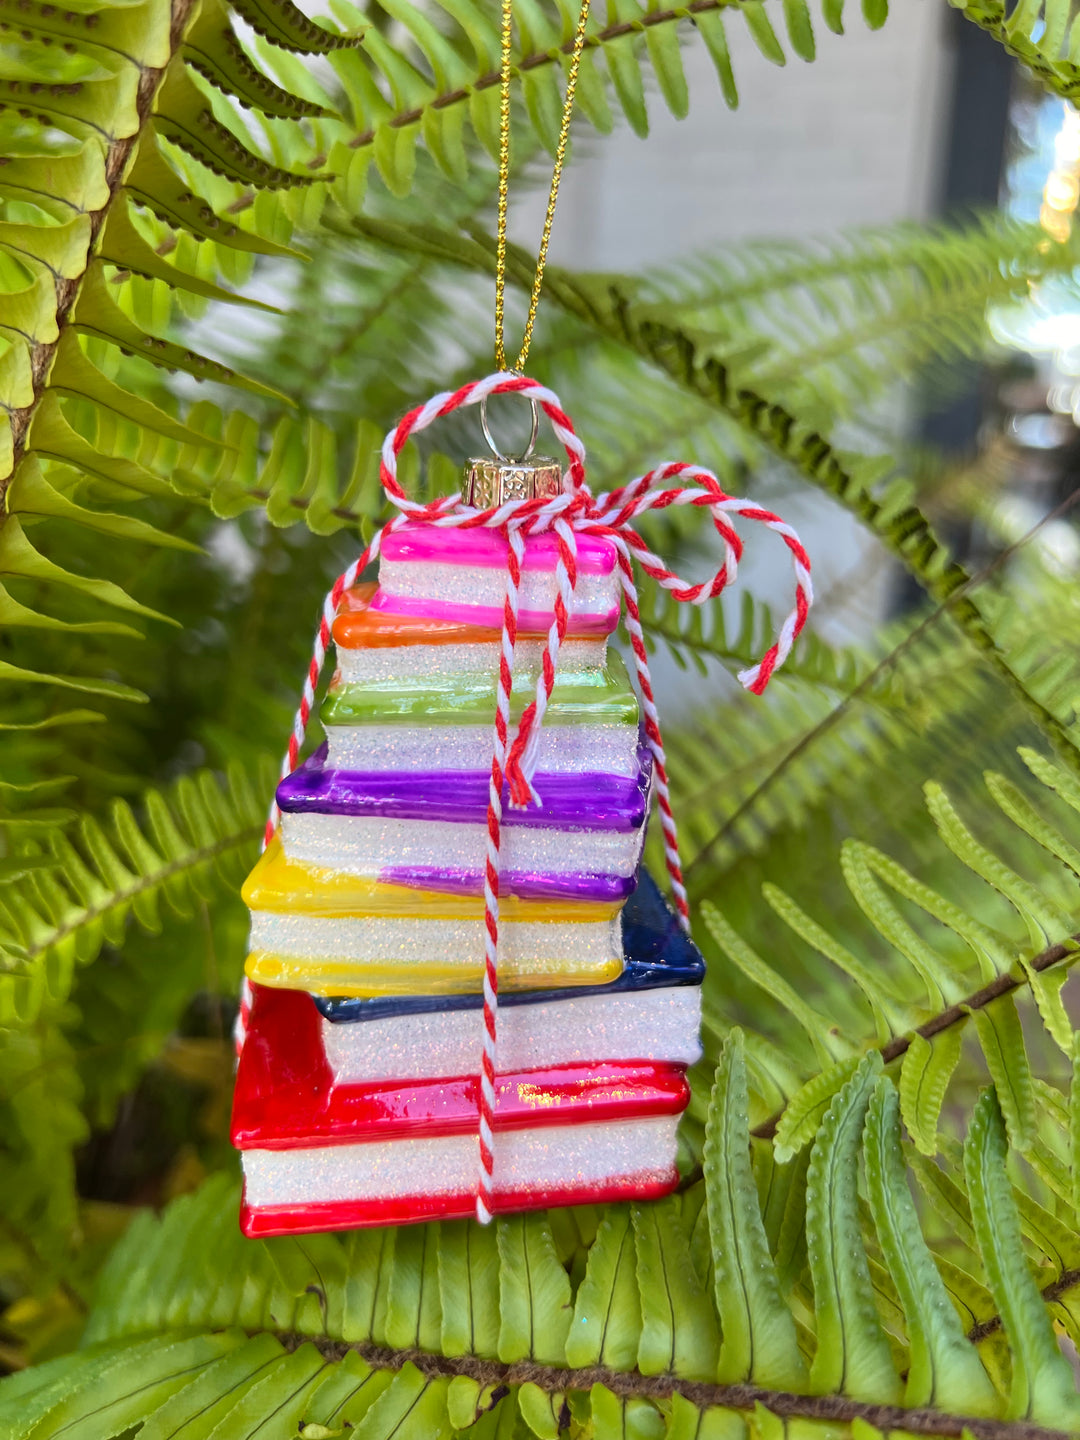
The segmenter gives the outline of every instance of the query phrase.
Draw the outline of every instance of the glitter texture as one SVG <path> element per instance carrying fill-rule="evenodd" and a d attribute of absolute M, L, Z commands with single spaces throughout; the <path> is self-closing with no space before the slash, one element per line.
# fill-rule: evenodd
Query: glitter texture
<path fill-rule="evenodd" d="M 384 555 L 380 566 L 379 589 L 391 610 L 397 600 L 432 600 L 444 604 L 501 610 L 506 586 L 505 570 L 488 567 L 392 561 Z M 621 589 L 618 574 L 591 575 L 579 573 L 570 608 L 570 615 L 605 615 L 614 610 L 617 616 Z M 520 588 L 520 610 L 542 613 L 552 616 L 557 591 L 554 572 L 526 570 Z"/>
<path fill-rule="evenodd" d="M 382 548 L 383 560 L 461 566 L 484 566 L 505 574 L 509 548 L 507 540 L 494 529 L 484 527 L 451 530 L 410 521 L 385 535 Z M 615 544 L 606 537 L 580 533 L 576 538 L 576 560 L 579 574 L 613 574 L 617 561 Z M 556 570 L 559 551 L 558 538 L 550 533 L 525 537 L 523 567 L 524 572 Z"/>
<path fill-rule="evenodd" d="M 556 998 L 534 1005 L 509 1007 L 500 1012 L 495 1065 L 501 1071 L 530 1070 L 592 1060 L 601 1055 L 608 1060 L 653 1060 L 691 1065 L 700 1058 L 701 991 L 698 986 L 682 986 L 658 991 Z M 323 1022 L 323 1045 L 337 1084 L 361 1083 L 367 1080 L 450 1077 L 468 1073 L 475 1065 L 477 1015 L 473 1010 L 436 1011 L 375 1021 L 348 1023 Z"/>
<path fill-rule="evenodd" d="M 444 676 L 421 676 L 362 684 L 346 684 L 340 672 L 336 673 L 320 715 L 325 724 L 396 723 L 425 720 L 435 723 L 494 723 L 497 673 L 468 672 Z M 613 653 L 606 668 L 558 669 L 544 726 L 584 723 L 620 722 L 637 730 L 638 718 L 637 702 L 623 660 Z M 535 695 L 537 675 L 517 672 L 510 700 L 511 718 L 517 718 Z"/>
<path fill-rule="evenodd" d="M 506 1210 L 658 1197 L 676 1186 L 676 1125 L 690 1098 L 685 1069 L 699 1060 L 703 961 L 651 879 L 638 877 L 653 776 L 634 689 L 623 660 L 606 642 L 619 620 L 621 590 L 616 549 L 608 538 L 582 535 L 570 618 L 530 772 L 539 800 L 519 810 L 505 792 L 499 861 L 498 1012 L 493 1100 L 481 1083 L 486 915 L 483 881 L 508 542 L 492 529 L 449 530 L 411 523 L 383 534 L 379 579 L 347 590 L 331 626 L 339 661 L 321 711 L 327 742 L 277 787 L 280 826 L 242 888 L 251 916 L 247 1032 L 237 1073 L 232 1132 L 246 1175 L 241 1229 L 252 1237 L 473 1215 L 480 1182 L 479 1115 L 489 1115 L 494 1135 L 494 1207 Z M 512 725 L 534 698 L 556 599 L 557 538 L 549 533 L 526 540 L 510 711 Z"/>
<path fill-rule="evenodd" d="M 434 644 L 405 644 L 395 647 L 337 648 L 339 673 L 344 684 L 375 683 L 422 677 L 431 679 L 479 673 L 489 677 L 497 673 L 501 646 L 497 641 L 490 643 Z M 560 665 L 572 670 L 601 669 L 606 665 L 607 640 L 567 638 L 560 648 Z M 543 641 L 519 641 L 516 650 L 515 679 L 521 672 L 531 674 L 533 683 L 540 664 Z"/>
<path fill-rule="evenodd" d="M 617 979 L 604 986 L 572 986 L 554 992 L 540 989 L 501 992 L 499 1011 L 561 999 L 598 995 L 608 997 L 626 992 L 644 993 L 702 984 L 705 967 L 700 952 L 683 930 L 649 872 L 643 868 L 635 878 L 636 883 L 622 911 L 625 969 Z M 358 999 L 316 999 L 315 1006 L 324 1017 L 335 1024 L 352 1024 L 439 1011 L 482 1009 L 482 997 L 477 993 L 435 997 L 418 992 L 405 996 Z"/>
<path fill-rule="evenodd" d="M 346 770 L 407 772 L 459 770 L 490 771 L 492 738 L 491 725 L 369 725 L 349 726 L 326 725 L 329 767 Z M 595 771 L 630 777 L 637 772 L 638 728 L 622 724 L 570 725 L 548 728 L 545 723 L 538 746 L 538 770 L 556 773 L 579 773 Z"/>
<path fill-rule="evenodd" d="M 385 870 L 403 867 L 453 867 L 481 878 L 484 867 L 486 829 L 485 825 L 372 817 L 303 813 L 282 815 L 282 840 L 290 859 L 356 874 L 377 877 Z M 628 832 L 507 826 L 502 837 L 502 864 L 504 871 L 536 871 L 558 876 L 582 872 L 629 876 L 635 872 L 644 836 L 644 827 Z"/>
<path fill-rule="evenodd" d="M 246 1204 L 255 1207 L 329 1203 L 333 1201 L 469 1193 L 475 1188 L 476 1138 L 472 1135 L 321 1146 L 284 1151 L 251 1149 L 243 1153 Z M 669 1183 L 675 1159 L 677 1116 L 648 1119 L 542 1127 L 500 1133 L 496 1139 L 494 1176 L 496 1193 L 521 1195 L 555 1189 L 561 1185 L 598 1186 L 622 1180 L 632 1195 L 635 1185 Z"/>
<path fill-rule="evenodd" d="M 273 840 L 242 887 L 242 898 L 252 911 L 267 911 L 282 915 L 363 920 L 369 917 L 481 921 L 485 915 L 482 898 L 441 891 L 426 892 L 323 866 L 308 865 L 285 856 L 280 839 Z M 500 913 L 507 922 L 578 923 L 607 921 L 615 917 L 622 907 L 616 904 L 571 902 L 552 899 L 533 901 L 510 895 L 504 898 Z"/>
<path fill-rule="evenodd" d="M 328 765 L 325 745 L 279 783 L 276 794 L 278 806 L 286 814 L 314 813 L 460 823 L 486 823 L 491 771 L 430 771 L 403 773 L 333 769 Z M 639 745 L 639 771 L 631 778 L 593 772 L 567 776 L 539 770 L 532 779 L 542 802 L 516 808 L 511 804 L 508 783 L 503 788 L 503 824 L 516 828 L 524 826 L 582 830 L 637 830 L 645 821 L 652 778 L 652 757 L 645 745 Z"/>
<path fill-rule="evenodd" d="M 371 611 L 388 610 L 398 619 L 411 618 L 423 620 L 431 624 L 460 625 L 500 630 L 503 616 L 502 605 L 482 605 L 447 602 L 430 598 L 390 597 L 379 588 L 371 602 Z M 614 606 L 601 613 L 572 612 L 568 619 L 568 635 L 603 637 L 611 634 L 619 623 L 619 609 Z M 547 632 L 554 618 L 552 609 L 535 610 L 518 609 L 519 633 L 534 634 Z"/>
<path fill-rule="evenodd" d="M 247 974 L 256 982 L 274 987 L 307 989 L 325 995 L 390 994 L 420 988 L 433 992 L 480 988 L 484 951 L 484 920 L 347 919 L 253 911 Z M 507 985 L 556 985 L 613 979 L 622 971 L 621 915 L 595 923 L 504 922 L 500 927 L 500 977 Z"/>

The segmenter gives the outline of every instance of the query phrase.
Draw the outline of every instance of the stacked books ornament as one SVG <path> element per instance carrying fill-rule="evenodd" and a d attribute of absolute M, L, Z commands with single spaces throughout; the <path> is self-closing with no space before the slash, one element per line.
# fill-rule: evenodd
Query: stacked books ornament
<path fill-rule="evenodd" d="M 485 911 L 483 891 L 488 790 L 508 544 L 498 532 L 406 524 L 384 535 L 378 583 L 347 591 L 332 627 L 338 665 L 321 713 L 327 743 L 277 788 L 282 825 L 243 888 L 252 917 L 248 974 L 254 996 L 237 1078 L 232 1137 L 244 1160 L 244 1233 L 265 1235 L 471 1215 L 475 1209 Z M 501 1211 L 665 1194 L 675 1183 L 676 1124 L 690 1097 L 684 1070 L 697 1059 L 703 963 L 640 863 L 650 795 L 651 757 L 640 736 L 638 705 L 622 660 L 606 643 L 618 621 L 620 590 L 614 545 L 603 537 L 578 537 L 578 579 L 532 782 L 543 804 L 503 809 L 493 1207 Z M 532 696 L 555 601 L 556 539 L 546 533 L 525 541 L 511 720 Z"/>

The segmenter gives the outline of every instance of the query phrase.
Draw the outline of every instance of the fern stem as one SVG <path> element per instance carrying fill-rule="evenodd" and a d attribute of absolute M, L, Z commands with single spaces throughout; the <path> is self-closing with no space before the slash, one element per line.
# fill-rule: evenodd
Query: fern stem
<path fill-rule="evenodd" d="M 1041 1288 L 1040 1293 L 1044 1301 L 1049 1306 L 1080 1284 L 1080 1269 L 1063 1270 L 1056 1280 Z M 995 1314 L 973 1326 L 967 1333 L 967 1339 L 976 1344 L 1003 1329 L 1003 1321 L 1000 1314 Z"/>
<path fill-rule="evenodd" d="M 629 343 L 635 343 L 671 377 L 715 403 L 754 433 L 777 456 L 838 502 L 865 525 L 934 600 L 947 607 L 968 641 L 989 661 L 1073 773 L 1080 773 L 1080 755 L 1066 727 L 1029 689 L 1008 663 L 971 591 L 977 581 L 956 561 L 944 559 L 945 553 L 926 516 L 912 504 L 898 514 L 883 518 L 881 504 L 860 484 L 829 441 L 817 433 L 796 436 L 797 418 L 786 408 L 745 387 L 732 390 L 726 366 L 712 359 L 699 364 L 689 337 L 659 325 L 634 328 L 629 316 L 629 302 L 618 296 L 617 306 L 625 318 Z"/>
<path fill-rule="evenodd" d="M 1044 54 L 1032 40 L 1026 26 L 1014 32 L 1012 15 L 1006 19 L 1006 6 L 985 7 L 977 4 L 967 3 L 962 5 L 963 17 L 992 36 L 1003 48 L 1009 56 L 1020 61 L 1049 90 L 1066 100 L 1076 100 L 1080 95 L 1080 80 L 1076 65 L 1069 60 L 1058 62 Z M 1067 74 L 1059 73 L 1058 63 L 1067 66 Z"/>
<path fill-rule="evenodd" d="M 700 14 L 737 7 L 739 0 L 691 0 L 687 5 L 649 12 L 635 20 L 615 23 L 584 37 L 584 49 L 592 50 L 630 34 L 688 19 Z M 501 71 L 496 69 L 484 73 L 469 85 L 440 94 L 424 105 L 399 112 L 378 128 L 401 129 L 421 121 L 427 111 L 445 109 L 468 101 L 471 94 L 492 88 L 500 83 Z M 524 56 L 513 65 L 511 72 L 515 77 L 572 56 L 576 42 L 571 38 L 562 44 Z M 359 149 L 373 144 L 377 133 L 375 128 L 370 128 L 349 141 L 351 149 Z"/>
<path fill-rule="evenodd" d="M 55 280 L 57 340 L 33 344 L 30 349 L 30 366 L 33 397 L 27 405 L 9 412 L 13 452 L 9 473 L 0 480 L 0 515 L 4 510 L 5 495 L 24 453 L 28 431 L 35 411 L 45 391 L 52 365 L 65 325 L 78 297 L 101 231 L 123 182 L 124 175 L 150 115 L 156 95 L 168 69 L 167 65 L 161 68 L 145 67 L 140 74 L 136 95 L 137 124 L 131 135 L 113 141 L 106 152 L 104 166 L 108 198 L 101 208 L 90 215 L 90 233 L 86 266 L 79 276 Z M 170 58 L 176 54 L 196 7 L 197 0 L 171 0 L 169 41 Z"/>
<path fill-rule="evenodd" d="M 887 512 L 828 439 L 803 425 L 787 407 L 740 383 L 725 364 L 712 355 L 701 360 L 691 335 L 656 321 L 636 318 L 631 299 L 612 281 L 603 301 L 570 272 L 548 267 L 545 294 L 570 315 L 654 364 L 680 387 L 701 398 L 734 421 L 774 455 L 836 501 L 865 526 L 905 568 L 933 600 L 948 604 L 963 634 L 997 672 L 1068 767 L 1080 776 L 1080 754 L 1066 726 L 1030 691 L 996 643 L 989 624 L 970 592 L 974 581 L 962 565 L 948 558 L 927 517 L 911 503 L 896 513 Z M 346 223 L 323 222 L 343 234 L 358 233 L 399 250 L 410 250 L 481 273 L 494 273 L 494 242 L 484 231 L 468 226 L 467 237 L 425 226 L 406 226 L 357 216 Z M 507 246 L 507 277 L 528 294 L 532 281 L 532 262 L 521 247 Z"/>
<path fill-rule="evenodd" d="M 1025 987 L 1028 983 L 1026 973 L 1018 977 L 1011 971 L 1005 971 L 969 996 L 942 1010 L 907 1035 L 896 1036 L 879 1048 L 884 1063 L 888 1064 L 900 1058 L 907 1052 L 915 1035 L 927 1040 L 967 1018 L 970 1013 L 983 1009 L 996 999 Z M 1031 971 L 1041 973 L 1055 964 L 1080 954 L 1080 933 L 1075 933 L 1065 941 L 1054 944 L 1033 957 L 1027 964 Z M 761 1139 L 772 1139 L 783 1113 L 782 1109 L 753 1129 L 752 1135 Z"/>
<path fill-rule="evenodd" d="M 983 583 L 1024 547 L 1043 527 L 1068 512 L 1080 499 L 1080 486 L 1052 511 L 1041 518 L 1025 535 L 1001 552 L 980 572 L 967 578 L 959 588 L 950 594 L 907 635 L 830 711 L 811 729 L 804 734 L 763 777 L 706 844 L 701 847 L 684 872 L 689 875 L 731 832 L 735 826 L 777 782 L 788 766 L 805 752 L 844 715 L 849 706 L 872 688 L 928 631 L 945 613 L 949 611 L 976 586 Z M 1071 738 L 1062 726 L 1065 742 L 1065 759 L 1074 770 L 1080 757 Z"/>
<path fill-rule="evenodd" d="M 993 282 L 951 286 L 944 296 L 916 288 L 897 304 L 850 329 L 840 329 L 817 345 L 801 351 L 797 350 L 760 369 L 754 377 L 756 383 L 770 386 L 794 382 L 818 368 L 872 345 L 885 341 L 898 332 L 923 330 L 931 333 L 940 328 L 942 321 L 950 316 L 984 314 L 988 302 L 1013 298 L 1017 292 L 1015 278 L 1007 274 L 999 274 Z"/>
<path fill-rule="evenodd" d="M 464 1376 L 507 1396 L 511 1387 L 530 1383 L 550 1394 L 590 1390 L 593 1385 L 602 1385 L 621 1399 L 663 1400 L 677 1394 L 699 1408 L 721 1407 L 729 1410 L 753 1411 L 758 1404 L 780 1419 L 800 1418 L 838 1424 L 861 1420 L 886 1433 L 895 1429 L 917 1435 L 961 1437 L 966 1431 L 979 1440 L 1066 1440 L 1067 1432 L 1044 1428 L 1024 1420 L 1004 1421 L 949 1414 L 940 1411 L 864 1402 L 840 1395 L 811 1395 L 772 1390 L 747 1383 L 718 1384 L 685 1380 L 669 1374 L 650 1376 L 598 1366 L 584 1369 L 570 1369 L 527 1361 L 510 1364 L 470 1356 L 447 1357 L 415 1349 L 392 1349 L 367 1343 L 348 1344 L 289 1332 L 277 1337 L 291 1350 L 312 1342 L 325 1358 L 336 1362 L 353 1350 L 375 1369 L 398 1371 L 408 1362 L 430 1380 Z"/>

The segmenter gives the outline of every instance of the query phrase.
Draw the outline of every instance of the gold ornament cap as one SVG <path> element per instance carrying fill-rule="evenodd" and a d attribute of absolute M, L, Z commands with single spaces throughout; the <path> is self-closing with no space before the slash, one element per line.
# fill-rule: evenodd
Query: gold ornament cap
<path fill-rule="evenodd" d="M 528 443 L 523 453 L 517 456 L 509 456 L 503 453 L 494 439 L 489 424 L 487 410 L 488 396 L 480 401 L 480 416 L 483 433 L 492 453 L 490 457 L 473 457 L 466 462 L 464 488 L 467 504 L 479 509 L 493 509 L 509 501 L 557 496 L 562 490 L 562 473 L 560 461 L 533 454 L 539 428 L 539 409 L 536 401 L 528 396 L 531 409 L 531 429 Z"/>
<path fill-rule="evenodd" d="M 465 466 L 465 496 L 468 504 L 479 509 L 493 509 L 508 501 L 556 496 L 562 492 L 562 473 L 559 461 L 546 457 L 537 456 L 521 460 L 487 457 L 469 459 Z"/>

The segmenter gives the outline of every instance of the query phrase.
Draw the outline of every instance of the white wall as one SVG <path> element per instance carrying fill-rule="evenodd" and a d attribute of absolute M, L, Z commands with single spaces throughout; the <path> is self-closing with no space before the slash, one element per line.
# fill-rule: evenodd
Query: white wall
<path fill-rule="evenodd" d="M 691 100 L 688 119 L 676 122 L 658 95 L 650 95 L 651 134 L 643 141 L 626 127 L 590 148 L 587 127 L 579 134 L 579 150 L 590 151 L 564 178 L 552 244 L 552 259 L 583 268 L 635 268 L 731 238 L 799 235 L 926 214 L 934 182 L 949 59 L 939 41 L 946 8 L 942 0 L 894 0 L 887 24 L 877 33 L 865 28 L 856 0 L 848 0 L 847 34 L 837 37 L 816 21 L 817 59 L 808 64 L 794 57 L 782 68 L 765 61 L 735 14 L 726 23 L 741 103 L 734 113 L 726 108 L 704 42 L 693 36 L 684 51 Z M 535 246 L 545 198 L 538 190 L 513 206 L 512 231 L 521 244 Z"/>

